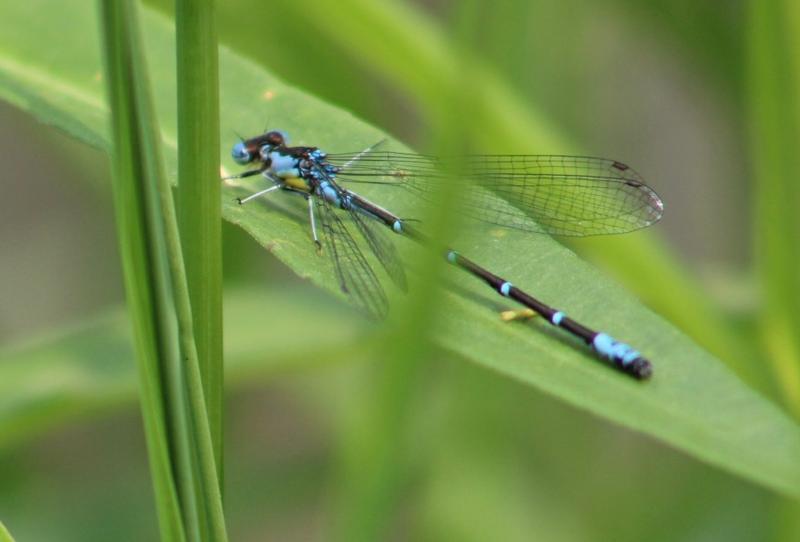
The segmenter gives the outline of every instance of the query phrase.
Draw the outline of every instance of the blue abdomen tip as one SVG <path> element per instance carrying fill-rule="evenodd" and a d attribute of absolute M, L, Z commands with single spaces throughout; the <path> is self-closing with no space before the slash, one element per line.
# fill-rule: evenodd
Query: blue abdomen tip
<path fill-rule="evenodd" d="M 598 333 L 594 338 L 592 343 L 595 350 L 601 355 L 613 361 L 618 362 L 624 366 L 628 365 L 641 356 L 639 352 L 635 350 L 627 344 L 615 341 L 612 337 L 604 333 Z"/>

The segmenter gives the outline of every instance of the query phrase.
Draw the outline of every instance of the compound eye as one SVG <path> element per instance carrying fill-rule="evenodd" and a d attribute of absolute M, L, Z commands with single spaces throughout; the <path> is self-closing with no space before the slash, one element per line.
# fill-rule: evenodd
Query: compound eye
<path fill-rule="evenodd" d="M 243 165 L 247 164 L 253 160 L 253 158 L 243 142 L 239 142 L 233 146 L 231 153 L 233 160 L 237 162 L 238 164 Z"/>

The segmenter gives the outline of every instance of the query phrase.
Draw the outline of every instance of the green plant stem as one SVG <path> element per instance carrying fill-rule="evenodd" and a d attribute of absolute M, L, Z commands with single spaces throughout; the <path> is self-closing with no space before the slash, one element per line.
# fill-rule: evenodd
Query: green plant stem
<path fill-rule="evenodd" d="M 753 132 L 752 144 L 755 168 L 755 236 L 757 268 L 765 301 L 760 318 L 760 327 L 776 381 L 783 394 L 784 402 L 796 417 L 800 417 L 800 335 L 797 331 L 800 313 L 800 258 L 797 251 L 800 237 L 800 217 L 796 208 L 800 198 L 800 186 L 797 181 L 800 162 L 797 143 L 800 138 L 800 62 L 797 57 L 800 28 L 800 8 L 792 1 L 754 1 L 750 2 L 749 47 L 749 85 L 750 109 Z"/>
<path fill-rule="evenodd" d="M 139 347 L 140 365 L 144 370 L 143 407 L 149 447 L 158 452 L 150 456 L 164 540 L 226 540 L 224 518 L 193 332 L 191 308 L 170 184 L 165 175 L 160 153 L 161 138 L 154 112 L 139 32 L 136 5 L 129 1 L 101 1 L 106 67 L 112 113 L 116 208 L 129 303 L 131 307 Z M 178 522 L 176 505 L 181 513 Z"/>
<path fill-rule="evenodd" d="M 129 310 L 133 324 L 140 378 L 140 400 L 147 442 L 150 467 L 153 480 L 162 541 L 184 541 L 186 536 L 171 448 L 168 418 L 170 409 L 164 392 L 167 366 L 175 363 L 176 351 L 171 345 L 172 328 L 166 324 L 170 317 L 162 305 L 164 281 L 158 281 L 164 269 L 157 250 L 152 250 L 152 233 L 148 227 L 147 193 L 144 189 L 146 172 L 136 140 L 139 117 L 132 91 L 132 77 L 125 22 L 130 6 L 122 3 L 100 2 L 100 15 L 105 56 L 105 71 L 112 114 L 112 152 L 113 186 L 118 234 Z"/>
<path fill-rule="evenodd" d="M 219 112 L 217 44 L 214 3 L 210 1 L 177 0 L 176 5 L 176 21 L 178 113 L 178 187 L 176 198 L 181 240 L 186 268 L 197 352 L 216 466 L 221 489 L 223 485 L 223 401 L 224 397 L 222 311 L 222 251 L 219 167 Z"/>

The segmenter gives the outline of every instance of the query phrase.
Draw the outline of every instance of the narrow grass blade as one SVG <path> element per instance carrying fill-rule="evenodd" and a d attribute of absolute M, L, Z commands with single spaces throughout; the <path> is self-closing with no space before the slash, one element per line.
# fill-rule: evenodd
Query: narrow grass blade
<path fill-rule="evenodd" d="M 117 227 L 129 308 L 133 324 L 140 371 L 142 412 L 147 440 L 151 473 L 156 493 L 156 501 L 162 540 L 187 540 L 173 463 L 173 452 L 170 447 L 167 395 L 164 391 L 167 365 L 176 365 L 178 358 L 173 328 L 168 323 L 171 319 L 168 309 L 160 304 L 168 296 L 163 284 L 150 278 L 164 274 L 164 266 L 158 264 L 159 251 L 148 237 L 147 195 L 137 180 L 144 177 L 144 160 L 137 145 L 136 122 L 138 115 L 133 97 L 129 94 L 133 87 L 129 61 L 125 53 L 123 15 L 105 2 L 101 7 L 101 19 L 106 57 L 106 75 L 112 112 L 113 166 L 114 190 Z"/>
<path fill-rule="evenodd" d="M 797 209 L 800 198 L 800 185 L 797 180 L 800 164 L 797 142 L 800 138 L 800 61 L 797 56 L 800 45 L 800 6 L 794 1 L 765 2 L 754 0 L 750 2 L 748 94 L 753 131 L 752 144 L 755 167 L 754 186 L 756 227 L 754 238 L 756 244 L 757 266 L 765 301 L 760 319 L 764 343 L 769 352 L 775 379 L 784 395 L 784 400 L 796 416 L 800 418 L 800 334 L 797 327 L 800 319 L 800 257 L 797 250 L 800 237 L 800 214 Z"/>
<path fill-rule="evenodd" d="M 220 495 L 193 334 L 191 311 L 170 184 L 163 171 L 160 152 L 160 134 L 152 106 L 148 79 L 139 34 L 136 6 L 130 0 L 99 2 L 112 125 L 115 206 L 128 300 L 132 312 L 143 380 L 143 406 L 163 539 L 226 540 Z"/>
<path fill-rule="evenodd" d="M 176 4 L 178 147 L 178 188 L 176 199 L 182 245 L 190 296 L 195 340 L 219 482 L 223 488 L 223 388 L 222 283 L 222 245 L 219 170 L 219 109 L 217 46 L 214 3 L 210 1 L 179 0 Z"/>

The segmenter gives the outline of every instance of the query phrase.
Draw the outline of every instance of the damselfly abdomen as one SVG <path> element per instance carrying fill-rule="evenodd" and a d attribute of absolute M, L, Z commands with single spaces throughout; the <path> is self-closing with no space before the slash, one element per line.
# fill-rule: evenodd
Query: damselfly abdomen
<path fill-rule="evenodd" d="M 427 244 L 428 238 L 397 215 L 345 187 L 365 183 L 400 186 L 424 199 L 445 183 L 455 183 L 467 215 L 479 221 L 517 230 L 563 236 L 583 236 L 625 233 L 652 225 L 662 217 L 663 205 L 657 194 L 626 164 L 601 158 L 540 155 L 474 155 L 448 159 L 410 153 L 378 151 L 376 145 L 356 153 L 328 154 L 315 147 L 289 147 L 284 132 L 271 131 L 236 144 L 231 154 L 237 163 L 256 167 L 233 178 L 261 174 L 272 182 L 269 187 L 239 201 L 244 203 L 278 188 L 303 195 L 307 201 L 313 240 L 321 247 L 316 225 L 319 220 L 327 253 L 331 256 L 339 284 L 359 308 L 376 317 L 384 316 L 389 306 L 383 287 L 350 232 L 348 224 L 354 225 L 393 281 L 405 289 L 405 273 L 393 245 L 375 225 L 379 222 L 395 231 Z M 587 343 L 600 356 L 631 376 L 642 379 L 651 376 L 653 366 L 638 351 L 604 333 L 593 331 L 542 302 L 455 251 L 446 250 L 448 261 L 487 283 L 495 291 L 518 302 Z"/>

